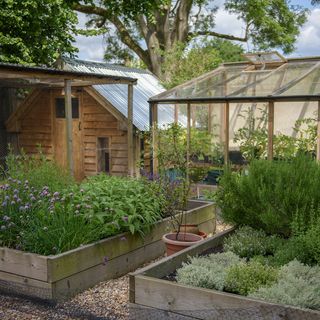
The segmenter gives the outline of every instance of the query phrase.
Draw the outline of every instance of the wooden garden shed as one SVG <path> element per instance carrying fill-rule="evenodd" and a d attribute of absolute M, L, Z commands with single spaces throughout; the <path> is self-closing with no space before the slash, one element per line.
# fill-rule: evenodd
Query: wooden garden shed
<path fill-rule="evenodd" d="M 148 71 L 100 63 L 71 59 L 66 59 L 59 62 L 59 68 L 57 72 L 101 77 L 109 80 L 104 82 L 94 81 L 83 84 L 77 83 L 72 86 L 70 93 L 71 106 L 70 129 L 70 136 L 72 140 L 73 173 L 78 180 L 102 172 L 106 172 L 112 175 L 133 175 L 138 173 L 137 164 L 141 159 L 141 149 L 143 145 L 138 133 L 148 128 L 149 122 L 149 114 L 148 99 L 152 96 L 164 91 L 158 80 Z M 68 165 L 67 113 L 65 108 L 66 90 L 65 85 L 50 85 L 35 86 L 14 112 L 10 116 L 6 123 L 7 132 L 14 136 L 19 149 L 23 149 L 28 154 L 36 154 L 40 146 L 46 156 L 64 167 Z M 172 121 L 168 112 L 168 122 Z"/>

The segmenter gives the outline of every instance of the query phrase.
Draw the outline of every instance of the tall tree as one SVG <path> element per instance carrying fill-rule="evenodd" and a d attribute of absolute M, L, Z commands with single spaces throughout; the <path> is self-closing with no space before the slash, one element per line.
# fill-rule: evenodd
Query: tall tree
<path fill-rule="evenodd" d="M 204 36 L 210 36 L 243 42 L 251 41 L 257 49 L 282 48 L 285 53 L 293 50 L 295 41 L 299 33 L 299 29 L 306 19 L 306 10 L 300 7 L 290 5 L 290 0 L 226 0 L 224 6 L 227 12 L 235 14 L 242 21 L 244 26 L 242 36 L 220 33 L 216 31 L 215 18 L 218 8 L 213 0 L 164 0 L 160 1 L 144 0 L 139 1 L 129 0 L 125 1 L 129 6 L 133 3 L 143 3 L 143 10 L 137 10 L 134 14 L 130 13 L 121 6 L 124 0 L 103 0 L 99 1 L 81 0 L 71 2 L 75 10 L 89 15 L 89 25 L 99 29 L 103 28 L 107 34 L 106 58 L 117 57 L 124 59 L 136 54 L 154 74 L 165 80 L 168 76 L 164 66 L 165 60 L 165 53 L 173 49 L 179 43 L 187 47 L 191 42 Z M 114 7 L 115 1 L 119 3 L 118 7 Z"/>
<path fill-rule="evenodd" d="M 77 16 L 63 0 L 0 0 L 0 61 L 27 64 L 49 64 L 56 60 L 60 54 L 72 54 L 76 52 L 76 48 L 72 46 L 74 39 L 73 35 L 77 21 Z"/>

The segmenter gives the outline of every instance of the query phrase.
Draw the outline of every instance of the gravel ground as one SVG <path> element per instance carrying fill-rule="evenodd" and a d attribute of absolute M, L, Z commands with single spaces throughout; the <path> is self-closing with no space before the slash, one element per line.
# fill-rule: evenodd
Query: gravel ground
<path fill-rule="evenodd" d="M 54 305 L 47 304 L 36 301 L 27 300 L 21 297 L 0 295 L 0 319 L 5 320 L 22 320 L 26 319 L 30 320 L 55 319 L 63 320 L 80 319 L 92 319 L 111 320 L 115 319 L 124 320 L 128 319 L 128 300 L 129 282 L 127 274 L 126 276 L 100 283 L 94 287 L 78 295 L 71 300 L 62 304 Z M 217 225 L 217 233 L 225 230 L 228 226 L 218 222 Z"/>

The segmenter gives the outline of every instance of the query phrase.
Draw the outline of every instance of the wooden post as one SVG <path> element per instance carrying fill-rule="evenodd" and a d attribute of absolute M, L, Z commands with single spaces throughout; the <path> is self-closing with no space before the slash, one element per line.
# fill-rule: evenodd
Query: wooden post
<path fill-rule="evenodd" d="M 134 176 L 134 160 L 133 135 L 133 85 L 129 83 L 128 88 L 128 104 L 127 123 L 128 129 L 127 127 L 128 143 L 128 175 L 130 176 Z"/>
<path fill-rule="evenodd" d="M 158 111 L 157 104 L 155 103 L 151 103 L 150 106 L 150 122 L 152 130 L 152 154 L 151 171 L 154 175 L 158 173 L 158 161 L 157 157 L 158 141 L 157 133 L 158 127 Z"/>
<path fill-rule="evenodd" d="M 268 109 L 268 147 L 267 156 L 268 160 L 273 160 L 273 144 L 274 126 L 274 102 L 269 102 Z"/>
<path fill-rule="evenodd" d="M 177 125 L 178 121 L 178 117 L 179 107 L 176 103 L 174 106 L 174 123 L 176 123 Z"/>
<path fill-rule="evenodd" d="M 186 156 L 187 166 L 186 170 L 187 174 L 187 178 L 189 181 L 189 169 L 190 155 L 190 151 L 191 133 L 191 106 L 189 102 L 187 105 L 187 149 Z"/>
<path fill-rule="evenodd" d="M 213 106 L 214 105 L 210 104 L 208 106 L 208 131 L 211 135 L 212 133 L 212 110 Z"/>
<path fill-rule="evenodd" d="M 320 161 L 320 101 L 318 101 L 318 109 L 317 126 L 317 149 L 316 153 L 317 157 L 317 161 Z"/>
<path fill-rule="evenodd" d="M 228 165 L 229 161 L 229 112 L 230 106 L 228 100 L 225 104 L 224 109 L 224 144 L 224 164 L 227 165 Z"/>
<path fill-rule="evenodd" d="M 72 112 L 72 106 L 71 85 L 71 80 L 69 80 L 65 79 L 64 83 L 65 101 L 66 123 L 66 130 L 67 152 L 67 159 L 68 169 L 71 175 L 74 175 L 74 170 L 73 151 L 73 136 L 72 131 L 73 133 Z"/>

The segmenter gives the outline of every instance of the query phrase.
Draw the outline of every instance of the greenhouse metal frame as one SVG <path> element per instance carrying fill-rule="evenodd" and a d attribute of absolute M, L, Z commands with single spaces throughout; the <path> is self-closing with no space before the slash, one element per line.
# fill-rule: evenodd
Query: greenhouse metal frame
<path fill-rule="evenodd" d="M 191 112 L 192 104 L 224 104 L 224 160 L 225 164 L 229 162 L 229 115 L 230 103 L 267 103 L 268 109 L 268 139 L 267 156 L 269 160 L 273 159 L 274 114 L 275 102 L 306 102 L 317 101 L 317 144 L 316 159 L 320 161 L 320 57 L 294 58 L 286 59 L 276 52 L 267 53 L 256 53 L 245 55 L 248 61 L 232 63 L 226 63 L 212 71 L 153 97 L 149 100 L 150 108 L 150 126 L 154 128 L 158 122 L 158 105 L 174 106 L 175 122 L 177 122 L 177 107 L 182 104 L 187 104 L 187 149 L 189 149 L 190 143 Z M 153 159 L 152 168 L 155 173 L 157 166 L 156 152 L 157 144 L 157 137 L 154 129 L 153 134 Z M 189 158 L 189 151 L 187 152 L 187 158 Z"/>

